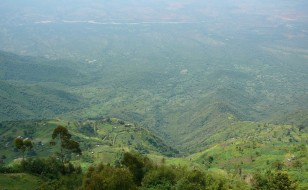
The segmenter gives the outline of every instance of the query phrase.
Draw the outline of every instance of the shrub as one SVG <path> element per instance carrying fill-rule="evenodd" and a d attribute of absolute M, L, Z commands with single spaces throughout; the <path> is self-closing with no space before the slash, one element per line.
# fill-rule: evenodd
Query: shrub
<path fill-rule="evenodd" d="M 142 186 L 148 188 L 159 189 L 163 189 L 167 190 L 172 188 L 175 185 L 176 181 L 176 175 L 175 171 L 170 168 L 171 167 L 167 167 L 161 166 L 163 167 L 158 167 L 149 171 L 144 177 L 142 181 Z"/>
<path fill-rule="evenodd" d="M 123 156 L 123 159 L 121 163 L 122 164 L 127 167 L 128 167 L 129 171 L 133 174 L 135 183 L 138 185 L 141 185 L 141 182 L 146 172 L 149 171 L 150 168 L 152 168 L 152 164 L 149 159 L 138 154 L 133 153 L 125 152 Z"/>
<path fill-rule="evenodd" d="M 289 176 L 287 173 L 283 172 L 271 173 L 273 172 L 269 171 L 264 174 L 254 174 L 255 184 L 252 185 L 258 190 L 265 189 L 270 189 L 289 190 L 294 190 L 297 188 L 297 184 L 290 180 Z"/>
<path fill-rule="evenodd" d="M 127 168 L 117 168 L 109 166 L 100 165 L 96 167 L 93 166 L 89 168 L 87 172 L 84 176 L 83 182 L 82 185 L 81 190 L 91 190 L 93 189 L 98 190 L 102 189 L 115 190 L 120 190 L 118 189 L 124 190 L 135 189 L 135 185 L 133 180 L 133 176 Z"/>

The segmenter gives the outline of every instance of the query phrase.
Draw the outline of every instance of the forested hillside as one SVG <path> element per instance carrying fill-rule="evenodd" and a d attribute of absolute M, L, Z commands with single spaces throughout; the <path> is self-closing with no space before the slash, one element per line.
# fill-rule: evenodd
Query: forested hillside
<path fill-rule="evenodd" d="M 91 0 L 46 1 L 36 0 L 20 1 L 0 0 L 0 189 L 199 189 L 308 189 L 308 37 L 308 1 L 250 0 L 200 1 L 196 0 L 139 0 L 113 1 Z"/>

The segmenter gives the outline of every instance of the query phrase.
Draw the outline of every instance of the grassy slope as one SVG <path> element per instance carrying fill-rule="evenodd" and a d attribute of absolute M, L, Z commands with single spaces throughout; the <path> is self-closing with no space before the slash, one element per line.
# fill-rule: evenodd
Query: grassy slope
<path fill-rule="evenodd" d="M 283 165 L 282 169 L 291 175 L 293 180 L 298 180 L 301 187 L 308 187 L 308 150 L 307 152 L 308 146 L 308 134 L 304 131 L 300 131 L 297 127 L 289 125 L 283 125 L 263 124 L 251 122 L 240 122 L 236 121 L 227 128 L 218 132 L 208 140 L 219 139 L 220 143 L 216 144 L 202 152 L 189 156 L 189 159 L 198 163 L 205 168 L 211 168 L 209 170 L 222 169 L 232 173 L 237 173 L 240 167 L 242 171 L 242 176 L 247 176 L 252 173 L 257 172 L 264 172 L 268 170 L 275 170 L 275 165 L 279 160 Z M 213 157 L 213 162 L 209 164 L 209 157 Z M 296 162 L 301 162 L 300 166 L 296 166 Z"/>
<path fill-rule="evenodd" d="M 1 122 L 1 145 L 2 143 L 1 153 L 8 158 L 4 162 L 9 162 L 19 157 L 21 153 L 13 151 L 13 140 L 18 136 L 27 137 L 33 139 L 36 156 L 48 156 L 57 151 L 57 147 L 52 147 L 48 144 L 51 140 L 51 135 L 54 128 L 58 125 L 67 126 L 74 139 L 79 142 L 83 151 L 83 155 L 80 161 L 83 164 L 103 161 L 107 163 L 113 163 L 123 150 L 134 150 L 143 153 L 163 155 L 171 156 L 176 154 L 176 151 L 165 143 L 161 139 L 145 128 L 132 124 L 123 124 L 117 119 L 113 119 L 109 122 L 100 120 L 89 120 L 83 121 L 61 120 L 58 119 L 54 120 L 47 120 L 7 122 Z"/>
<path fill-rule="evenodd" d="M 244 179 L 248 182 L 252 174 L 257 173 L 263 173 L 269 170 L 273 171 L 277 170 L 277 162 L 282 164 L 281 170 L 289 174 L 292 180 L 297 181 L 300 189 L 307 189 L 308 185 L 308 134 L 306 129 L 300 129 L 296 126 L 289 125 L 267 124 L 249 121 L 243 122 L 236 119 L 230 114 L 228 118 L 231 124 L 229 126 L 219 130 L 213 135 L 204 139 L 205 143 L 210 145 L 204 150 L 199 152 L 185 157 L 165 158 L 164 162 L 169 165 L 181 166 L 185 166 L 189 168 L 196 168 L 225 176 L 235 175 Z M 149 157 L 159 163 L 163 160 L 163 156 L 150 155 Z M 211 162 L 210 156 L 214 159 Z M 241 174 L 238 173 L 241 169 Z"/>

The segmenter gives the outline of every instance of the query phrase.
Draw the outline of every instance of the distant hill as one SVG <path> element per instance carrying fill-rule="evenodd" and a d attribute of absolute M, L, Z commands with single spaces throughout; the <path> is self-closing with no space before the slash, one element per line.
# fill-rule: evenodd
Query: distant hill
<path fill-rule="evenodd" d="M 56 83 L 72 85 L 79 83 L 86 82 L 86 79 L 82 81 L 78 79 L 86 77 L 81 72 L 74 68 L 74 63 L 63 60 L 52 60 L 38 57 L 22 56 L 11 53 L 0 51 L 0 64 L 1 68 L 0 75 L 0 80 L 21 81 L 26 83 L 43 82 Z"/>
<path fill-rule="evenodd" d="M 132 121 L 152 130 L 159 136 L 183 152 L 196 152 L 204 146 L 210 146 L 206 140 L 220 130 L 229 126 L 231 122 L 227 117 L 233 117 L 239 120 L 268 123 L 306 125 L 308 105 L 307 100 L 308 82 L 307 52 L 304 46 L 296 46 L 305 41 L 298 38 L 285 42 L 285 34 L 291 31 L 287 27 L 279 28 L 251 28 L 240 25 L 236 27 L 238 31 L 233 31 L 225 26 L 208 23 L 173 24 L 150 24 L 130 25 L 122 24 L 112 25 L 84 23 L 68 23 L 60 21 L 60 23 L 32 24 L 23 26 L 7 26 L 6 28 L 13 36 L 6 37 L 7 33 L 0 31 L 4 39 L 11 45 L 12 49 L 2 48 L 22 54 L 47 57 L 31 57 L 2 53 L 1 64 L 3 68 L 0 75 L 2 80 L 16 90 L 24 85 L 38 103 L 29 103 L 30 100 L 21 101 L 22 96 L 13 101 L 24 102 L 21 109 L 10 108 L 14 103 L 6 103 L 3 113 L 6 119 L 31 118 L 61 116 L 67 118 L 81 119 L 92 118 L 102 115 L 119 118 L 123 120 Z M 23 29 L 21 34 L 15 31 L 20 31 L 19 27 Z M 33 41 L 38 42 L 28 47 Z M 43 96 L 46 102 L 40 101 Z M 16 93 L 11 93 L 12 99 Z"/>
<path fill-rule="evenodd" d="M 70 92 L 67 85 L 72 86 L 77 85 L 81 85 L 88 79 L 79 80 L 85 76 L 76 70 L 74 70 L 65 66 L 65 61 L 59 62 L 41 58 L 28 57 L 0 51 L 0 85 L 1 83 L 0 92 L 0 108 L 0 120 L 20 120 L 30 118 L 49 118 L 79 108 L 83 105 L 82 101 L 80 97 Z"/>
<path fill-rule="evenodd" d="M 0 81 L 1 86 L 0 91 L 0 106 L 1 110 L 0 113 L 0 117 L 2 121 L 9 120 L 21 120 L 29 118 L 47 118 L 52 117 L 78 108 L 83 104 L 79 97 L 75 95 L 68 92 L 51 87 L 40 85 L 33 85 L 21 83 L 4 81 Z"/>

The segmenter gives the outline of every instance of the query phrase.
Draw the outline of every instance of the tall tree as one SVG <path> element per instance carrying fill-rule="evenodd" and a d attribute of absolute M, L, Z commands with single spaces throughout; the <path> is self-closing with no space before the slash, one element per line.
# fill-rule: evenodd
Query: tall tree
<path fill-rule="evenodd" d="M 123 155 L 123 159 L 121 163 L 122 164 L 126 166 L 130 171 L 133 174 L 134 180 L 137 185 L 141 185 L 141 182 L 147 170 L 148 171 L 151 167 L 152 169 L 152 164 L 150 160 L 146 157 L 144 157 L 138 154 L 129 152 L 125 152 Z"/>
<path fill-rule="evenodd" d="M 22 137 L 18 137 L 14 140 L 14 144 L 17 149 L 21 151 L 22 155 L 22 161 L 24 161 L 25 155 L 25 151 L 27 150 L 31 150 L 33 147 L 32 141 L 29 139 L 28 138 L 24 139 Z"/>
<path fill-rule="evenodd" d="M 64 165 L 65 161 L 67 160 L 64 158 L 72 153 L 75 153 L 81 155 L 82 151 L 81 151 L 79 143 L 71 139 L 71 135 L 68 131 L 68 129 L 60 125 L 54 129 L 52 136 L 53 142 L 52 140 L 51 145 L 56 145 L 56 141 L 54 140 L 58 140 L 60 143 L 60 150 L 59 154 L 62 165 Z"/>

